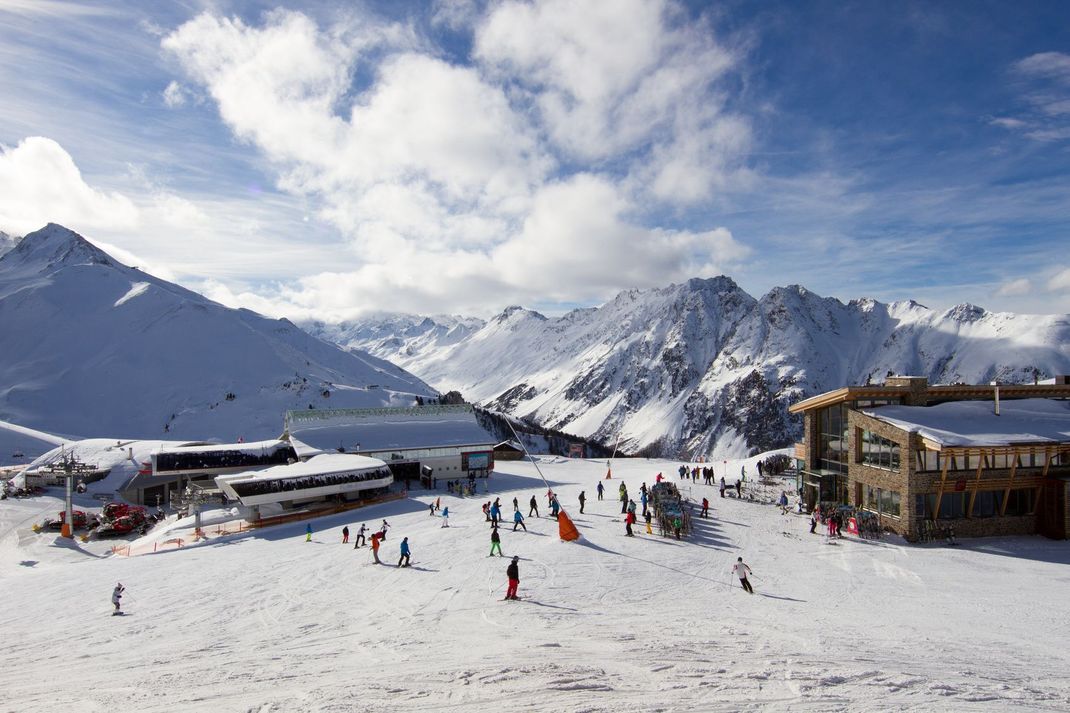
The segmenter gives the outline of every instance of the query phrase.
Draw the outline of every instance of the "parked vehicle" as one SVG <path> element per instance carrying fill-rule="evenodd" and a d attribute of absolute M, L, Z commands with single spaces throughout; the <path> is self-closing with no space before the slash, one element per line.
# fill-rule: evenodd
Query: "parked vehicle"
<path fill-rule="evenodd" d="M 95 515 L 88 515 L 84 511 L 78 510 L 73 510 L 72 515 L 73 529 L 93 529 L 99 526 L 100 522 Z M 58 519 L 48 519 L 44 521 L 43 525 L 45 529 L 58 531 L 62 529 L 66 515 L 65 511 L 60 511 Z"/>
<path fill-rule="evenodd" d="M 96 532 L 97 537 L 120 537 L 135 533 L 145 534 L 152 526 L 146 517 L 143 508 L 133 506 L 126 514 L 106 522 L 99 527 Z"/>

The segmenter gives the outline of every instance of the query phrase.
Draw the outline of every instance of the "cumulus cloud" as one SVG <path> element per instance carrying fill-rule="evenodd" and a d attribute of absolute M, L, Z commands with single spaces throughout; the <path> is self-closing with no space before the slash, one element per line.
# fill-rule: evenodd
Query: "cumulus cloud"
<path fill-rule="evenodd" d="M 748 252 L 726 230 L 678 231 L 660 229 L 648 216 L 659 209 L 706 200 L 736 172 L 751 136 L 747 121 L 726 111 L 712 88 L 734 65 L 733 55 L 713 41 L 711 33 L 690 27 L 674 4 L 661 0 L 621 0 L 628 4 L 546 2 L 496 4 L 480 20 L 477 3 L 436 2 L 432 23 L 474 31 L 474 65 L 450 62 L 403 26 L 355 17 L 324 28 L 302 13 L 280 10 L 266 14 L 259 26 L 205 12 L 174 30 L 161 43 L 191 81 L 212 98 L 229 129 L 272 161 L 281 190 L 315 200 L 317 215 L 338 227 L 351 246 L 331 274 L 314 275 L 275 290 L 276 305 L 335 314 L 385 308 L 438 309 L 459 284 L 467 296 L 451 308 L 483 312 L 506 301 L 530 301 L 547 293 L 540 270 L 554 274 L 553 300 L 604 298 L 611 290 L 695 276 L 741 260 Z"/>
<path fill-rule="evenodd" d="M 28 137 L 12 148 L 0 145 L 0 229 L 10 233 L 23 234 L 37 229 L 49 222 L 60 223 L 77 229 L 110 228 L 129 228 L 137 224 L 140 212 L 132 200 L 118 193 L 98 190 L 87 184 L 71 156 L 56 141 L 43 137 Z"/>

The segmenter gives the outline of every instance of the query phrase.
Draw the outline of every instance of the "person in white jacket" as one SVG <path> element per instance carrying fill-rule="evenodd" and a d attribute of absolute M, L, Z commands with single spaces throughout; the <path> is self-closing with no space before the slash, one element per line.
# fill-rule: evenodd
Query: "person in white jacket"
<path fill-rule="evenodd" d="M 111 600 L 114 606 L 114 612 L 116 613 L 120 612 L 122 594 L 126 588 L 121 583 L 117 583 L 116 587 L 114 588 L 111 596 Z"/>
<path fill-rule="evenodd" d="M 748 580 L 748 575 L 751 574 L 751 570 L 748 565 L 743 562 L 742 557 L 738 557 L 736 562 L 733 566 L 733 572 L 739 579 L 744 590 L 745 590 L 752 594 L 754 593 L 752 588 Z"/>

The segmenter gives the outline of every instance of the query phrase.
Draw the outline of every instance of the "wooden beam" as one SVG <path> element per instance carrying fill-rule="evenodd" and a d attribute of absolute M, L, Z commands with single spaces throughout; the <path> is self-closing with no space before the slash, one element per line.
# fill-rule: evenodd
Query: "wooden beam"
<path fill-rule="evenodd" d="M 975 486 L 970 493 L 968 505 L 966 512 L 966 517 L 971 518 L 976 497 L 978 491 L 983 470 L 987 457 L 982 452 L 978 454 L 978 466 L 976 470 L 976 475 Z"/>
<path fill-rule="evenodd" d="M 951 456 L 945 453 L 943 456 L 943 463 L 941 471 L 941 480 L 933 512 L 932 519 L 935 520 L 938 518 L 944 490 L 946 483 L 946 478 L 950 463 Z"/>
<path fill-rule="evenodd" d="M 1012 457 L 1013 458 L 1011 467 L 1010 478 L 1005 489 L 1000 509 L 1000 515 L 1001 517 L 1005 516 L 1005 513 L 1009 499 L 1009 494 L 1012 488 L 1015 478 L 1017 470 L 1018 462 L 1020 455 L 1020 451 L 1016 448 Z M 1029 449 L 1030 453 L 1033 449 Z"/>

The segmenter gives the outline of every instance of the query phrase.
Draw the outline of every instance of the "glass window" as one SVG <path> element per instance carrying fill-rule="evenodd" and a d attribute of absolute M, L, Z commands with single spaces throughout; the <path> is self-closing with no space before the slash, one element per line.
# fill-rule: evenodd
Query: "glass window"
<path fill-rule="evenodd" d="M 935 494 L 920 494 L 915 496 L 915 516 L 922 519 L 932 519 L 935 502 Z"/>
<path fill-rule="evenodd" d="M 880 513 L 898 518 L 900 514 L 900 494 L 895 491 L 882 490 L 880 493 Z"/>
<path fill-rule="evenodd" d="M 872 466 L 898 470 L 900 466 L 900 447 L 897 442 L 886 439 L 866 430 L 860 430 L 860 437 L 861 462 Z"/>
<path fill-rule="evenodd" d="M 973 508 L 972 517 L 991 517 L 999 514 L 999 510 L 1002 499 L 1003 491 L 979 491 L 976 495 Z"/>
<path fill-rule="evenodd" d="M 942 498 L 940 506 L 939 519 L 955 519 L 965 517 L 966 497 L 966 493 L 962 492 L 956 492 L 954 493 L 945 493 Z"/>
<path fill-rule="evenodd" d="M 1010 491 L 1006 511 L 1006 515 L 1027 515 L 1032 513 L 1034 508 L 1034 489 L 1028 488 L 1026 489 L 1014 489 Z"/>

